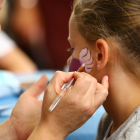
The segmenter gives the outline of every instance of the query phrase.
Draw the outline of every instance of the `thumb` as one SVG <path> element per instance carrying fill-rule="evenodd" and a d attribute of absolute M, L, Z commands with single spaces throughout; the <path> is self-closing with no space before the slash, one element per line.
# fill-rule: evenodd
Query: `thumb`
<path fill-rule="evenodd" d="M 48 82 L 47 79 L 46 75 L 43 75 L 30 89 L 25 92 L 25 94 L 27 94 L 31 96 L 34 96 L 36 98 L 44 91 L 46 87 Z"/>
<path fill-rule="evenodd" d="M 102 106 L 102 104 L 106 99 L 108 95 L 109 82 L 108 81 L 108 76 L 104 76 L 101 83 L 101 85 L 100 84 L 97 85 L 99 86 L 100 85 L 100 88 L 102 84 L 102 87 L 103 85 L 104 91 L 102 88 L 98 89 L 96 92 L 94 102 L 95 100 L 95 104 L 98 108 L 101 104 Z"/>
<path fill-rule="evenodd" d="M 101 83 L 103 87 L 107 90 L 108 90 L 109 86 L 108 78 L 109 80 L 108 76 L 104 76 Z"/>

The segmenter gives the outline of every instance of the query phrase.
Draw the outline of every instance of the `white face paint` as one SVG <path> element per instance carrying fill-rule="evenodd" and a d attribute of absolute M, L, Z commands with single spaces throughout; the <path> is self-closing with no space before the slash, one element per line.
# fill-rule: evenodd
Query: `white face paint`
<path fill-rule="evenodd" d="M 94 69 L 91 68 L 95 65 L 91 63 L 93 63 L 93 57 L 92 59 L 90 51 L 86 48 L 85 48 L 83 49 L 82 49 L 79 55 L 79 60 L 83 63 L 85 63 L 85 70 L 88 74 L 89 73 Z"/>

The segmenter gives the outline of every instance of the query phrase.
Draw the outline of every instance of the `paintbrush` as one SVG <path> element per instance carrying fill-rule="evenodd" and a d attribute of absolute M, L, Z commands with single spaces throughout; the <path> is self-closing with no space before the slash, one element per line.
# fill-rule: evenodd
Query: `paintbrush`
<path fill-rule="evenodd" d="M 48 112 L 52 112 L 53 110 L 60 101 L 65 94 L 66 94 L 67 90 L 69 90 L 71 87 L 75 79 L 76 78 L 72 78 L 69 82 L 63 85 L 61 89 L 62 89 L 58 96 L 57 96 L 51 105 L 48 110 L 50 111 Z M 77 72 L 81 72 L 85 66 L 85 63 L 83 63 L 77 71 Z"/>

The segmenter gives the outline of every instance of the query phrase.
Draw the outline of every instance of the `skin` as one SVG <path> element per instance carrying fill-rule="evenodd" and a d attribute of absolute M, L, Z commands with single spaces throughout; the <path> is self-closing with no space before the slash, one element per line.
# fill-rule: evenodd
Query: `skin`
<path fill-rule="evenodd" d="M 91 63 L 93 63 L 93 58 L 91 57 L 90 50 L 87 49 L 87 48 L 83 48 L 85 49 L 82 49 L 79 55 L 80 62 L 81 60 L 84 64 L 85 62 L 85 70 L 88 74 L 89 73 L 92 71 L 92 67 L 95 66 Z"/>
<path fill-rule="evenodd" d="M 42 114 L 39 123 L 32 134 L 31 135 L 28 140 L 37 140 L 39 139 L 44 140 L 48 139 L 55 140 L 64 140 L 67 135 L 78 128 L 86 122 L 93 114 L 100 105 L 105 101 L 106 97 L 108 94 L 108 79 L 106 75 L 102 80 L 102 84 L 97 83 L 97 80 L 88 74 L 84 72 L 81 73 L 77 72 L 66 73 L 62 72 L 56 72 L 50 83 L 47 87 L 45 93 L 45 95 L 43 101 Z M 73 76 L 76 80 L 76 81 L 73 87 L 67 91 L 67 92 L 60 102 L 52 112 L 49 112 L 48 109 L 51 104 L 54 100 L 60 91 L 63 84 L 64 83 L 68 82 Z"/>
<path fill-rule="evenodd" d="M 63 140 L 70 133 L 78 128 L 86 122 L 93 114 L 97 109 L 105 100 L 108 94 L 108 80 L 106 76 L 102 79 L 102 85 L 98 83 L 96 79 L 89 75 L 85 73 L 77 73 L 79 72 L 72 73 L 56 72 L 46 89 L 45 94 L 43 101 L 39 101 L 36 99 L 38 95 L 42 93 L 45 88 L 47 84 L 47 79 L 44 74 L 39 81 L 35 83 L 32 87 L 21 96 L 15 106 L 9 119 L 0 125 L 0 139 L 9 140 L 9 139 L 18 140 L 27 140 L 25 139 L 33 140 L 44 139 L 44 140 L 48 139 L 55 140 Z M 75 85 L 71 88 L 63 98 L 51 114 L 48 110 L 49 107 L 60 91 L 63 84 L 69 81 L 73 76 L 76 80 Z M 40 112 L 42 107 L 42 113 Z M 40 117 L 41 114 L 41 119 Z"/>
<path fill-rule="evenodd" d="M 0 59 L 0 69 L 2 69 L 10 71 L 17 73 L 31 73 L 37 71 L 37 67 L 35 63 L 21 50 L 16 46 L 13 50 L 1 58 Z"/>
<path fill-rule="evenodd" d="M 78 70 L 81 66 L 82 65 L 81 61 L 80 61 L 76 59 L 72 59 L 72 60 L 69 66 L 69 72 L 72 72 L 73 70 L 73 72 Z M 81 72 L 85 71 L 84 70 L 83 68 Z"/>
<path fill-rule="evenodd" d="M 15 48 L 10 52 L 4 56 L 5 57 L 0 58 L 0 69 L 10 70 L 9 71 L 20 73 L 18 72 L 23 73 L 28 73 L 36 71 L 38 69 L 35 63 L 21 50 L 16 46 L 15 47 Z M 0 0 L 0 10 L 4 4 L 5 0 Z M 0 25 L 0 29 L 1 31 L 1 27 Z"/>
<path fill-rule="evenodd" d="M 37 40 L 38 42 L 40 38 L 40 36 L 44 39 L 40 41 L 44 41 L 45 35 L 43 26 L 42 17 L 41 13 L 40 12 L 39 6 L 37 5 L 34 7 L 30 9 L 27 9 L 21 6 L 20 1 L 21 0 L 14 0 L 14 8 L 11 14 L 10 19 L 10 26 L 14 32 L 20 36 L 22 42 L 23 38 L 25 43 L 26 42 L 27 42 L 32 45 L 36 44 Z"/>
<path fill-rule="evenodd" d="M 83 48 L 88 48 L 91 52 L 91 54 L 94 60 L 93 64 L 94 64 L 93 70 L 94 71 L 90 72 L 90 75 L 96 78 L 98 82 L 101 82 L 103 75 L 108 75 L 110 80 L 109 91 L 109 95 L 103 105 L 107 113 L 111 116 L 113 120 L 113 124 L 111 132 L 111 134 L 117 130 L 126 120 L 131 114 L 140 104 L 140 83 L 139 79 L 135 77 L 136 76 L 132 74 L 123 69 L 120 63 L 117 59 L 118 55 L 116 52 L 118 52 L 119 45 L 113 37 L 109 38 L 106 39 L 106 41 L 102 39 L 98 39 L 95 44 L 89 44 L 85 39 L 79 32 L 77 28 L 76 22 L 73 13 L 72 15 L 69 24 L 69 37 L 68 39 L 70 43 L 72 48 L 74 48 L 71 56 L 68 60 L 68 65 L 73 57 L 78 59 L 78 56 L 80 52 Z"/>
<path fill-rule="evenodd" d="M 8 53 L 4 56 L 1 58 L 0 59 L 0 69 L 2 69 L 14 72 L 27 73 L 33 72 L 37 70 L 38 69 L 36 65 L 22 50 L 17 47 L 19 46 L 15 46 L 15 47 L 12 51 Z M 4 2 L 7 0 L 0 0 L 0 10 L 4 4 Z M 0 31 L 1 29 L 1 24 L 0 26 Z"/>
<path fill-rule="evenodd" d="M 105 101 L 108 94 L 108 76 L 103 76 L 101 84 L 97 82 L 97 80 L 88 74 L 84 73 L 74 72 L 70 73 L 60 72 L 56 72 L 46 89 L 47 79 L 45 75 L 42 76 L 40 80 L 35 83 L 29 90 L 22 94 L 14 108 L 11 115 L 9 119 L 0 125 L 0 139 L 7 140 L 11 139 L 14 140 L 27 140 L 25 139 L 33 140 L 37 140 L 39 139 L 44 140 L 48 139 L 55 140 L 63 140 L 70 133 L 78 128 L 86 122 L 93 114 L 103 103 Z M 76 80 L 74 85 L 67 93 L 62 99 L 53 112 L 49 112 L 48 109 L 56 97 L 59 93 L 63 84 L 69 81 L 73 76 Z M 41 94 L 45 89 L 45 93 L 43 102 L 36 100 L 37 96 Z M 42 107 L 42 112 L 40 111 Z"/>
<path fill-rule="evenodd" d="M 20 97 L 13 110 L 11 115 L 9 119 L 4 122 L 5 123 L 0 124 L 0 139 L 5 140 L 10 140 L 8 139 L 17 140 L 26 140 L 32 132 L 37 124 L 40 118 L 41 114 L 42 101 L 40 101 L 36 99 L 44 90 L 47 84 L 47 79 L 45 75 L 43 75 L 40 80 L 35 83 L 30 89 L 20 96 Z"/>
<path fill-rule="evenodd" d="M 108 86 L 105 81 L 106 78 L 101 79 L 104 75 L 108 75 L 110 80 L 110 84 L 109 93 L 110 93 L 103 105 L 108 114 L 112 117 L 113 121 L 113 127 L 112 125 L 111 135 L 121 125 L 140 104 L 140 93 L 139 95 L 140 89 L 139 84 L 140 84 L 139 80 L 132 74 L 127 72 L 122 67 L 117 59 L 116 49 L 120 47 L 118 45 L 114 38 L 109 38 L 105 40 L 101 39 L 97 40 L 95 44 L 89 44 L 84 38 L 78 31 L 73 14 L 70 20 L 69 28 L 70 28 L 69 40 L 71 45 L 74 49 L 71 57 L 68 61 L 69 64 L 71 60 L 73 58 L 78 59 L 78 55 L 83 48 L 88 48 L 91 52 L 91 54 L 94 59 L 94 65 L 93 70 L 90 75 L 83 73 L 70 73 L 70 75 L 65 73 L 57 73 L 52 80 L 49 86 L 47 87 L 43 103 L 41 120 L 32 134 L 29 138 L 29 140 L 36 139 L 45 139 L 47 138 L 52 140 L 55 139 L 62 139 L 72 131 L 76 129 L 85 122 L 98 107 L 102 104 L 108 94 L 104 91 L 107 91 Z M 50 105 L 58 93 L 63 82 L 66 82 L 74 76 L 76 78 L 77 82 L 75 86 L 68 92 L 73 94 L 66 94 L 62 101 L 52 113 L 48 113 L 47 109 Z M 95 93 L 91 95 L 91 91 L 95 91 Z M 96 100 L 95 95 L 99 95 L 97 99 Z M 79 93 L 78 89 L 83 89 Z M 85 116 L 79 116 L 84 113 Z M 75 98 L 74 102 L 72 97 L 76 97 Z M 63 77 L 68 80 L 61 79 Z M 62 107 L 66 105 L 66 109 Z M 103 97 L 103 93 L 106 93 L 104 96 Z M 74 91 L 74 89 L 77 90 L 77 92 Z M 56 116 L 59 114 L 60 112 L 60 116 Z M 75 126 L 71 125 L 75 123 Z M 98 101 L 98 103 L 93 102 Z M 70 116 L 68 115 L 65 114 L 70 114 Z M 97 85 L 97 81 L 99 82 Z M 82 92 L 83 90 L 86 92 Z M 86 115 L 86 119 L 84 119 Z M 95 77 L 97 80 L 96 82 Z"/>

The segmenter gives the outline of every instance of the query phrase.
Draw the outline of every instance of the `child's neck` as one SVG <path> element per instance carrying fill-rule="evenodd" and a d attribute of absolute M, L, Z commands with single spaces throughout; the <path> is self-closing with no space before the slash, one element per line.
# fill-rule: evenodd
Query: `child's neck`
<path fill-rule="evenodd" d="M 111 74 L 109 77 L 110 77 L 110 82 L 109 95 L 104 103 L 104 107 L 107 112 L 111 117 L 113 120 L 113 125 L 112 130 L 111 134 L 112 133 L 118 129 L 129 117 L 133 112 L 140 104 L 140 81 L 138 81 L 131 75 L 126 75 L 126 73 L 120 73 L 119 71 L 118 75 Z"/>

